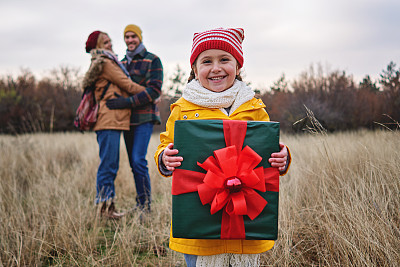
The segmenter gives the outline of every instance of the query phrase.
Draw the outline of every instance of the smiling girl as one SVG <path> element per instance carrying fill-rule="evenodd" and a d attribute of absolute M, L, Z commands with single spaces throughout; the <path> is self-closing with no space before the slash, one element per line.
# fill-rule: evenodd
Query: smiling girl
<path fill-rule="evenodd" d="M 166 125 L 166 131 L 160 134 L 161 143 L 155 155 L 155 159 L 161 174 L 165 176 L 171 176 L 176 167 L 180 166 L 183 158 L 177 155 L 179 151 L 173 147 L 174 123 L 178 120 L 194 119 L 211 120 L 209 119 L 260 121 L 269 121 L 269 117 L 261 100 L 255 98 L 253 90 L 244 83 L 239 74 L 244 62 L 242 48 L 242 42 L 244 38 L 244 32 L 242 28 L 230 29 L 216 29 L 194 34 L 190 63 L 192 67 L 191 75 L 181 98 L 171 106 L 171 113 Z M 187 266 L 259 266 L 259 254 L 273 248 L 274 240 L 226 240 L 192 239 L 175 238 L 170 236 L 170 248 L 179 252 L 184 253 Z M 278 168 L 281 175 L 286 174 L 290 161 L 290 152 L 284 144 L 280 142 L 280 152 L 273 153 L 269 161 L 272 167 Z"/>

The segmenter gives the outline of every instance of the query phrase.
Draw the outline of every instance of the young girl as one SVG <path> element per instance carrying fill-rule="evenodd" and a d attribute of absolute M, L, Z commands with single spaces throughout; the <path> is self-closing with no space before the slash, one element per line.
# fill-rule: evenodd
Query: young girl
<path fill-rule="evenodd" d="M 254 98 L 255 93 L 241 80 L 240 73 L 243 63 L 242 42 L 244 38 L 244 32 L 242 28 L 230 29 L 219 28 L 194 34 L 193 42 L 190 60 L 192 71 L 187 85 L 181 98 L 171 106 L 171 113 L 166 125 L 166 131 L 160 134 L 161 143 L 155 155 L 155 159 L 160 173 L 164 176 L 171 176 L 176 167 L 180 166 L 183 158 L 177 155 L 179 151 L 173 147 L 174 129 L 175 120 L 198 119 L 245 120 L 269 121 L 269 117 L 261 100 Z M 274 240 L 226 240 L 192 239 L 175 238 L 170 236 L 170 248 L 184 254 L 187 266 L 259 266 L 259 254 L 273 248 Z M 290 163 L 290 152 L 284 144 L 280 143 L 280 152 L 272 154 L 269 160 L 271 166 L 279 169 L 281 175 L 286 174 Z"/>

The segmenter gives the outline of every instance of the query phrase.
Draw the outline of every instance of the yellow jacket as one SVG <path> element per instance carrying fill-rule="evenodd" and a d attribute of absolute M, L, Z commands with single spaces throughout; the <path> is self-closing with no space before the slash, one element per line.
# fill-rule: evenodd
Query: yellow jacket
<path fill-rule="evenodd" d="M 225 115 L 223 112 L 216 108 L 208 108 L 199 106 L 181 98 L 171 106 L 171 113 L 166 124 L 166 131 L 160 134 L 160 139 L 161 143 L 158 148 L 155 154 L 155 160 L 158 168 L 159 166 L 159 157 L 162 152 L 169 143 L 173 143 L 174 131 L 174 124 L 176 120 L 192 120 L 196 119 L 209 120 L 214 119 L 257 121 L 270 121 L 269 116 L 265 110 L 265 104 L 260 100 L 255 98 L 243 104 L 229 116 Z M 272 248 L 274 244 L 274 240 L 221 240 L 199 239 L 192 239 L 174 238 L 171 231 L 169 247 L 173 250 L 183 253 L 197 255 L 212 255 L 224 253 L 249 254 L 254 254 L 264 252 Z M 286 173 L 289 168 L 287 168 Z"/>

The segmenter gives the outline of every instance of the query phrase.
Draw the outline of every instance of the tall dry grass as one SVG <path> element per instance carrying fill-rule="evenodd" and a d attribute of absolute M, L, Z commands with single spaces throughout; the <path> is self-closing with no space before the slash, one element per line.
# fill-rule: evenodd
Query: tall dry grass
<path fill-rule="evenodd" d="M 153 210 L 149 220 L 140 223 L 138 214 L 131 213 L 118 222 L 99 220 L 93 200 L 95 193 L 95 176 L 98 163 L 98 150 L 95 134 L 68 133 L 64 134 L 38 134 L 15 136 L 0 136 L 0 266 L 185 266 L 182 255 L 168 249 L 171 206 L 170 187 L 171 181 L 158 175 L 152 156 L 158 144 L 158 136 L 154 135 L 150 143 L 148 157 L 153 193 Z M 274 248 L 262 255 L 262 263 L 266 266 L 398 266 L 400 262 L 400 176 L 400 132 L 373 132 L 361 131 L 356 133 L 320 134 L 292 136 L 283 136 L 282 140 L 291 147 L 293 161 L 289 174 L 281 178 L 280 189 L 280 234 Z M 116 181 L 117 203 L 122 210 L 127 210 L 135 206 L 135 190 L 122 140 L 120 170 Z"/>

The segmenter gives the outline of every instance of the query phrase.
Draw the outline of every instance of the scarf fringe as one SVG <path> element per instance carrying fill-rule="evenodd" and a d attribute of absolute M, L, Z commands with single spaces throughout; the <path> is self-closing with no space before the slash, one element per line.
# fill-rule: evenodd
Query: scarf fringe
<path fill-rule="evenodd" d="M 196 267 L 225 267 L 229 266 L 236 267 L 256 267 L 260 265 L 260 254 L 232 254 L 222 254 L 207 256 L 198 256 L 196 264 Z"/>

